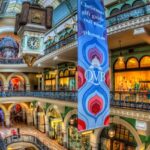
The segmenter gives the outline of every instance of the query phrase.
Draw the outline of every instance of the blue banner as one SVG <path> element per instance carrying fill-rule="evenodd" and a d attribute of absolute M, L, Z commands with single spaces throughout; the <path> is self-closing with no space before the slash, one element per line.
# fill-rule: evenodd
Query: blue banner
<path fill-rule="evenodd" d="M 105 12 L 104 7 L 103 0 L 78 0 L 78 130 L 81 131 L 89 130 L 101 127 L 108 126 L 109 124 L 110 102 L 110 94 L 109 87 L 110 83 L 109 74 L 109 58 L 108 51 L 107 36 L 106 25 Z"/>

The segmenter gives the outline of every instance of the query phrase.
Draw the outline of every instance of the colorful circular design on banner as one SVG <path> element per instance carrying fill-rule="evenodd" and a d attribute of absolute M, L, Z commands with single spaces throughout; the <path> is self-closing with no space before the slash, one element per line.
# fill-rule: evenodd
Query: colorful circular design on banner
<path fill-rule="evenodd" d="M 83 120 L 79 119 L 78 120 L 78 130 L 81 131 L 86 129 L 86 124 Z"/>
<path fill-rule="evenodd" d="M 82 67 L 78 66 L 78 89 L 79 89 L 85 84 L 86 80 L 84 75 L 85 73 L 85 71 Z"/>
<path fill-rule="evenodd" d="M 90 99 L 88 103 L 88 108 L 89 112 L 95 116 L 102 111 L 104 105 L 103 104 L 103 99 L 97 95 L 96 95 Z"/>

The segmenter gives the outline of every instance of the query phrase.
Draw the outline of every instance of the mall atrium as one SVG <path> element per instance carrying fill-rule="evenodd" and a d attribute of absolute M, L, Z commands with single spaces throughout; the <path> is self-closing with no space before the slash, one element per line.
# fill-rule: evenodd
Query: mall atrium
<path fill-rule="evenodd" d="M 104 123 L 105 127 L 79 132 L 77 127 L 78 121 L 78 87 L 79 83 L 77 70 L 78 60 L 78 39 L 77 35 L 78 31 L 78 10 L 79 0 L 0 0 L 0 150 L 96 150 L 150 150 L 150 0 L 104 0 L 107 31 L 108 42 L 109 52 L 109 61 L 110 67 L 106 83 L 110 88 L 110 116 L 107 117 Z M 91 102 L 90 110 L 97 115 L 98 102 Z M 79 121 L 84 125 L 84 122 Z"/>

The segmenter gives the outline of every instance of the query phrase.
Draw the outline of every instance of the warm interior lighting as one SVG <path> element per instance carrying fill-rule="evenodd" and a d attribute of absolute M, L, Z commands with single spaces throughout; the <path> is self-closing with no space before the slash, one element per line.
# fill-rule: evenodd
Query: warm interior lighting
<path fill-rule="evenodd" d="M 93 132 L 93 130 L 88 131 L 84 132 L 83 131 L 82 135 L 92 134 Z"/>
<path fill-rule="evenodd" d="M 119 63 L 124 63 L 124 57 L 120 55 L 118 58 Z"/>
<path fill-rule="evenodd" d="M 109 129 L 108 134 L 110 138 L 113 138 L 115 135 L 115 130 L 113 129 Z"/>

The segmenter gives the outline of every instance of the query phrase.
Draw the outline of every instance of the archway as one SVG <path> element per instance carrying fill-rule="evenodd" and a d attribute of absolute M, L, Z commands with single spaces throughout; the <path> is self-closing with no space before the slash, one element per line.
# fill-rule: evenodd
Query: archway
<path fill-rule="evenodd" d="M 23 73 L 13 73 L 9 75 L 7 79 L 8 90 L 9 89 L 13 90 L 11 89 L 13 89 L 12 83 L 13 85 L 12 80 L 13 80 L 15 86 L 14 88 L 15 90 L 15 87 L 18 87 L 19 88 L 20 86 L 20 89 L 25 90 L 30 90 L 30 84 L 28 76 Z M 17 86 L 15 84 L 19 84 Z"/>
<path fill-rule="evenodd" d="M 99 138 L 100 143 L 99 146 L 99 150 L 103 150 L 104 146 L 106 148 L 104 149 L 111 150 L 127 150 L 125 149 L 130 150 L 135 150 L 137 146 L 137 144 L 134 137 L 131 133 L 127 128 L 120 124 L 110 124 L 110 127 L 108 127 L 104 128 Z"/>
<path fill-rule="evenodd" d="M 20 104 L 14 104 L 16 105 L 12 105 L 10 111 L 10 120 L 11 126 L 15 125 L 16 124 L 26 123 L 25 124 L 27 123 L 27 116 L 25 107 L 24 107 Z"/>
<path fill-rule="evenodd" d="M 111 124 L 115 124 L 118 125 L 118 124 L 122 126 L 128 130 L 129 133 L 130 131 L 131 135 L 133 135 L 134 138 L 138 148 L 140 149 L 142 147 L 143 149 L 143 145 L 141 140 L 137 132 L 132 126 L 132 125 L 129 124 L 129 123 L 122 119 L 118 117 L 112 117 L 111 119 L 110 117 L 110 122 Z M 96 129 L 95 135 L 96 139 L 96 143 L 99 143 L 100 142 L 99 139 L 103 131 L 103 129 L 98 129 L 97 131 Z"/>
<path fill-rule="evenodd" d="M 70 150 L 78 148 L 79 149 L 83 149 L 81 148 L 88 150 L 92 149 L 91 148 L 90 143 L 90 133 L 84 134 L 86 133 L 79 133 L 77 127 L 77 119 L 78 121 L 77 114 L 77 109 L 75 109 L 71 111 L 67 113 L 67 114 L 64 120 L 64 127 L 66 131 L 65 131 L 67 135 L 67 140 L 65 142 L 69 143 L 68 144 L 67 146 Z"/>
<path fill-rule="evenodd" d="M 26 84 L 24 78 L 21 76 L 17 76 L 19 75 L 15 76 L 14 76 L 10 79 L 8 87 L 8 90 L 15 91 L 25 91 L 26 89 Z"/>
<path fill-rule="evenodd" d="M 45 131 L 45 113 L 42 107 L 38 106 L 36 112 L 36 128 L 40 131 L 44 133 Z"/>
<path fill-rule="evenodd" d="M 6 83 L 6 79 L 4 75 L 0 73 L 0 91 L 3 91 L 4 89 L 4 87 Z"/>

